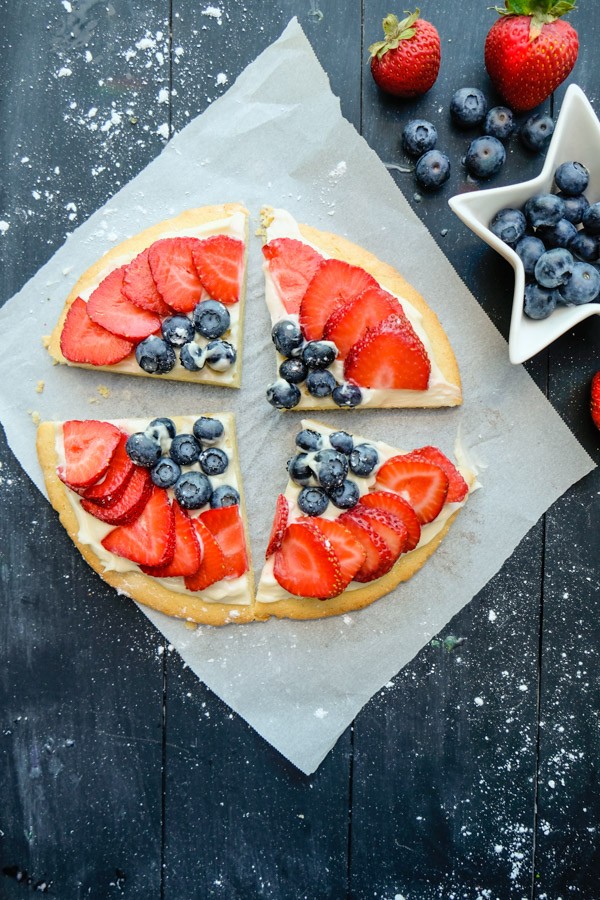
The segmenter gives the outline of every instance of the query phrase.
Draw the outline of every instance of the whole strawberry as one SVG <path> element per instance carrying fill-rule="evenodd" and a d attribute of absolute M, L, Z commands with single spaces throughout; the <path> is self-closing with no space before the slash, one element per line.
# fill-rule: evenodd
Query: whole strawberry
<path fill-rule="evenodd" d="M 600 431 L 600 371 L 593 376 L 591 387 L 591 403 L 590 405 L 592 418 L 596 426 Z"/>
<path fill-rule="evenodd" d="M 434 26 L 419 17 L 420 11 L 417 7 L 416 11 L 400 22 L 392 13 L 383 20 L 385 39 L 371 45 L 369 49 L 371 56 L 371 70 L 374 80 L 381 89 L 397 97 L 408 98 L 423 94 L 431 88 L 437 77 L 440 65 L 440 41 L 438 33 Z"/>
<path fill-rule="evenodd" d="M 495 7 L 501 18 L 490 28 L 485 45 L 485 65 L 492 81 L 509 106 L 516 111 L 529 110 L 541 103 L 562 83 L 572 70 L 578 56 L 578 37 L 574 27 L 559 18 L 575 6 L 571 0 L 505 0 L 505 9 Z"/>

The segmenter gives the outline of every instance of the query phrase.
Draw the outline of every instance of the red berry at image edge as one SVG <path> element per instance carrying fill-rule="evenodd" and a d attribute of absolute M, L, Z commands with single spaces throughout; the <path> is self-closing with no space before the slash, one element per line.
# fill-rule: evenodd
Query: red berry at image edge
<path fill-rule="evenodd" d="M 560 17 L 576 7 L 571 0 L 505 0 L 505 8 L 495 7 L 501 18 L 494 23 L 487 36 L 485 46 L 485 66 L 493 83 L 508 105 L 516 111 L 530 110 L 544 101 L 567 77 L 574 67 L 578 53 L 578 36 L 574 28 Z"/>
<path fill-rule="evenodd" d="M 384 40 L 376 42 L 369 47 L 371 71 L 376 84 L 387 93 L 400 98 L 409 98 L 421 95 L 428 91 L 436 80 L 439 71 L 441 55 L 439 34 L 433 25 L 419 17 L 419 8 L 400 22 L 392 13 L 383 20 Z"/>
<path fill-rule="evenodd" d="M 591 387 L 591 403 L 590 405 L 592 418 L 596 426 L 600 431 L 600 371 L 593 376 Z"/>

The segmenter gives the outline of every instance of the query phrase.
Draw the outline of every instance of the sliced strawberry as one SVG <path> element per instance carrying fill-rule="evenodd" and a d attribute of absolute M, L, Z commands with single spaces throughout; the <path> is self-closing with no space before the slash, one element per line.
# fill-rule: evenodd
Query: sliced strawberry
<path fill-rule="evenodd" d="M 439 466 L 444 471 L 448 478 L 449 482 L 448 493 L 446 497 L 446 502 L 461 502 L 467 494 L 469 489 L 466 482 L 456 467 L 437 447 L 429 446 L 413 450 L 408 456 L 415 459 L 422 459 Z"/>
<path fill-rule="evenodd" d="M 399 455 L 388 460 L 377 472 L 377 485 L 395 491 L 412 506 L 421 524 L 425 524 L 436 518 L 444 505 L 448 491 L 449 482 L 446 474 L 439 466 L 429 462 L 412 459 L 406 455 Z"/>
<path fill-rule="evenodd" d="M 121 433 L 117 427 L 106 422 L 89 420 L 73 420 L 63 423 L 63 438 L 65 458 L 65 466 L 56 468 L 59 478 L 75 491 L 85 488 L 100 480 L 108 470 L 112 458 L 120 441 Z"/>
<path fill-rule="evenodd" d="M 590 409 L 593 422 L 600 431 L 600 372 L 598 372 L 592 377 L 591 390 Z"/>
<path fill-rule="evenodd" d="M 346 380 L 352 380 L 361 386 L 369 388 L 390 389 L 409 389 L 423 391 L 427 389 L 431 368 L 431 364 L 425 348 L 407 320 L 393 314 L 370 331 L 353 346 L 345 360 L 344 375 Z"/>
<path fill-rule="evenodd" d="M 278 293 L 280 299 L 288 313 L 294 314 L 299 312 L 301 301 L 312 278 L 323 260 L 322 256 L 309 245 L 293 238 L 275 238 L 262 248 L 263 255 L 267 261 L 269 271 Z"/>
<path fill-rule="evenodd" d="M 159 578 L 194 575 L 198 570 L 202 562 L 202 547 L 197 537 L 196 530 L 191 519 L 185 510 L 174 499 L 173 504 L 175 535 L 175 549 L 172 561 L 167 565 L 157 567 L 141 566 L 142 570 L 147 574 Z"/>
<path fill-rule="evenodd" d="M 248 560 L 243 522 L 239 510 L 239 505 L 210 509 L 200 514 L 199 518 L 216 539 L 225 557 L 225 578 L 238 578 L 248 570 Z"/>
<path fill-rule="evenodd" d="M 408 531 L 402 520 L 391 512 L 359 504 L 352 509 L 353 514 L 366 518 L 372 527 L 385 541 L 395 562 L 401 554 L 405 552 L 408 538 Z"/>
<path fill-rule="evenodd" d="M 352 580 L 363 564 L 366 558 L 366 550 L 345 526 L 337 520 L 331 520 L 319 517 L 313 517 L 306 520 L 304 518 L 296 521 L 311 524 L 317 528 L 331 544 L 340 564 L 342 575 L 347 584 Z"/>
<path fill-rule="evenodd" d="M 300 325 L 307 340 L 318 340 L 322 338 L 326 322 L 333 311 L 361 293 L 368 287 L 377 287 L 376 280 L 363 269 L 336 259 L 327 259 L 322 262 L 310 282 L 300 305 L 299 319 Z"/>
<path fill-rule="evenodd" d="M 369 287 L 358 296 L 348 301 L 333 312 L 326 321 L 324 332 L 324 339 L 332 341 L 338 349 L 338 358 L 344 359 L 348 354 L 352 346 L 356 343 L 370 330 L 374 328 L 391 315 L 396 315 L 404 319 L 404 313 L 400 304 L 394 297 L 378 287 Z"/>
<path fill-rule="evenodd" d="M 363 495 L 360 499 L 361 507 L 374 508 L 393 513 L 403 522 L 407 529 L 407 542 L 404 552 L 408 552 L 416 547 L 420 539 L 421 527 L 415 511 L 408 502 L 397 494 L 386 491 L 374 491 Z"/>
<path fill-rule="evenodd" d="M 347 583 L 342 574 L 340 563 L 330 543 L 317 528 L 309 527 L 297 522 L 288 526 L 281 545 L 274 555 L 274 575 L 279 584 L 290 593 L 297 596 L 324 599 L 336 596 L 343 591 Z"/>
<path fill-rule="evenodd" d="M 146 248 L 131 261 L 126 267 L 123 281 L 122 292 L 129 301 L 139 307 L 162 316 L 168 316 L 173 312 L 163 301 L 156 287 L 151 271 L 148 257 L 150 248 Z"/>
<path fill-rule="evenodd" d="M 283 494 L 280 494 L 277 499 L 276 510 L 273 524 L 265 557 L 267 560 L 280 547 L 287 527 L 289 511 L 289 505 L 287 500 Z"/>
<path fill-rule="evenodd" d="M 118 526 L 110 532 L 101 542 L 104 548 L 110 552 L 144 566 L 167 566 L 173 558 L 175 549 L 175 519 L 166 490 L 155 487 L 142 512 L 133 524 Z"/>
<path fill-rule="evenodd" d="M 226 571 L 225 555 L 215 538 L 199 517 L 192 520 L 202 549 L 202 562 L 196 573 L 185 577 L 185 587 L 191 591 L 200 591 L 221 580 L 225 577 Z"/>
<path fill-rule="evenodd" d="M 129 301 L 122 292 L 123 282 L 126 266 L 123 266 L 109 273 L 92 293 L 87 304 L 87 312 L 92 321 L 118 336 L 125 339 L 138 342 L 159 330 L 161 325 L 160 319 L 156 314 L 140 308 Z"/>
<path fill-rule="evenodd" d="M 119 442 L 111 460 L 109 467 L 103 480 L 85 489 L 82 494 L 85 499 L 93 501 L 101 506 L 110 506 L 116 503 L 123 494 L 132 476 L 135 467 L 128 455 L 125 448 L 128 435 L 122 434 Z"/>
<path fill-rule="evenodd" d="M 78 296 L 69 309 L 62 330 L 60 340 L 61 351 L 64 357 L 71 362 L 80 363 L 97 366 L 113 365 L 121 361 L 131 353 L 134 345 L 129 341 L 119 337 L 92 321 L 87 312 L 87 306 L 84 300 Z"/>
<path fill-rule="evenodd" d="M 172 309 L 181 313 L 190 313 L 202 298 L 203 288 L 193 260 L 193 248 L 200 243 L 198 239 L 187 237 L 161 239 L 150 246 L 148 256 L 152 276 L 162 300 Z"/>
<path fill-rule="evenodd" d="M 361 567 L 355 575 L 354 580 L 361 583 L 369 582 L 379 577 L 389 570 L 393 564 L 394 560 L 387 544 L 374 528 L 368 519 L 359 515 L 354 515 L 352 510 L 341 515 L 338 520 L 344 527 L 348 529 L 365 550 L 365 559 Z"/>
<path fill-rule="evenodd" d="M 243 281 L 244 265 L 244 242 L 226 235 L 215 235 L 198 242 L 194 247 L 193 259 L 202 284 L 208 293 L 210 297 L 225 304 L 233 304 L 239 301 Z"/>
<path fill-rule="evenodd" d="M 81 505 L 86 512 L 108 524 L 117 525 L 128 525 L 132 523 L 140 516 L 150 497 L 153 486 L 150 475 L 149 470 L 139 466 L 134 466 L 134 470 L 122 495 L 113 503 L 109 506 L 85 499 L 81 499 Z"/>

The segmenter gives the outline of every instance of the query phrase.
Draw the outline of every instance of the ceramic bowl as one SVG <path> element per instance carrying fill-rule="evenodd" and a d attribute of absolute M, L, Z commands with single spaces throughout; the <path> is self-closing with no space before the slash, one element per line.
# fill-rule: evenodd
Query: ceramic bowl
<path fill-rule="evenodd" d="M 488 227 L 495 213 L 506 207 L 521 208 L 533 194 L 555 191 L 553 176 L 557 167 L 565 161 L 576 160 L 586 166 L 590 173 L 590 184 L 585 193 L 591 204 L 600 200 L 600 123 L 584 93 L 577 85 L 571 85 L 566 92 L 542 171 L 536 178 L 522 183 L 457 195 L 448 200 L 450 207 L 465 224 L 513 265 L 515 276 L 514 294 L 509 337 L 509 358 L 512 363 L 519 364 L 532 357 L 578 323 L 590 316 L 600 314 L 600 303 L 595 302 L 571 307 L 559 307 L 545 320 L 533 320 L 523 313 L 525 274 L 522 262 L 514 250 L 494 235 Z"/>

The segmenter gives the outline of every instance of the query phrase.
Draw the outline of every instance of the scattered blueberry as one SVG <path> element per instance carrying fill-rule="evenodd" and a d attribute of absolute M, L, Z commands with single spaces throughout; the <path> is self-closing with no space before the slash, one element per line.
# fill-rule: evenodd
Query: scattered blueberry
<path fill-rule="evenodd" d="M 310 369 L 326 369 L 332 364 L 337 355 L 337 349 L 333 343 L 326 341 L 309 341 L 304 347 L 302 354 L 302 358 L 306 366 Z"/>
<path fill-rule="evenodd" d="M 316 431 L 312 429 L 302 429 L 297 435 L 295 441 L 297 446 L 301 449 L 308 452 L 320 450 L 323 444 L 321 435 Z"/>
<path fill-rule="evenodd" d="M 477 138 L 470 143 L 465 159 L 465 165 L 471 175 L 480 179 L 487 179 L 498 173 L 504 164 L 506 157 L 506 151 L 501 141 L 494 137 L 486 135 Z"/>
<path fill-rule="evenodd" d="M 168 457 L 164 457 L 151 469 L 151 478 L 154 484 L 158 487 L 165 489 L 172 487 L 177 481 L 181 475 L 181 468 L 175 461 Z"/>
<path fill-rule="evenodd" d="M 598 239 L 595 235 L 588 234 L 584 231 L 576 231 L 576 235 L 568 242 L 567 249 L 578 259 L 587 262 L 594 262 L 599 259 L 600 251 Z"/>
<path fill-rule="evenodd" d="M 207 416 L 203 416 L 196 420 L 193 426 L 193 433 L 197 441 L 203 446 L 210 446 L 218 443 L 224 434 L 224 428 L 223 424 L 219 419 Z"/>
<path fill-rule="evenodd" d="M 175 437 L 176 433 L 176 428 L 174 423 L 170 418 L 164 417 L 159 417 L 151 420 L 144 433 L 152 439 L 160 443 L 165 439 L 171 439 Z"/>
<path fill-rule="evenodd" d="M 209 342 L 205 349 L 206 361 L 209 367 L 216 371 L 221 372 L 225 371 L 231 367 L 236 361 L 237 355 L 235 348 L 231 343 L 220 339 L 216 339 Z"/>
<path fill-rule="evenodd" d="M 563 248 L 557 248 L 547 251 L 541 255 L 536 264 L 534 272 L 536 281 L 542 286 L 548 288 L 554 288 L 564 284 L 570 280 L 573 271 L 574 261 L 572 254 L 567 250 Z"/>
<path fill-rule="evenodd" d="M 297 502 L 301 511 L 310 516 L 320 516 L 327 508 L 329 501 L 327 494 L 320 487 L 304 487 L 299 494 Z"/>
<path fill-rule="evenodd" d="M 147 468 L 153 468 L 161 458 L 162 449 L 159 443 L 151 438 L 143 432 L 137 432 L 128 437 L 125 448 L 127 454 L 134 464 Z"/>
<path fill-rule="evenodd" d="M 524 313 L 531 318 L 536 319 L 543 319 L 550 315 L 556 307 L 559 297 L 557 289 L 545 288 L 534 282 L 526 285 L 525 289 L 524 304 Z"/>
<path fill-rule="evenodd" d="M 332 398 L 336 405 L 340 407 L 354 408 L 360 404 L 362 400 L 362 393 L 359 387 L 351 382 L 346 382 L 335 387 L 332 393 Z"/>
<path fill-rule="evenodd" d="M 202 369 L 206 361 L 206 353 L 199 343 L 192 341 L 183 345 L 180 351 L 180 361 L 183 367 L 189 371 L 198 371 Z"/>
<path fill-rule="evenodd" d="M 544 244 L 540 238 L 530 235 L 526 235 L 519 240 L 514 249 L 523 263 L 524 269 L 527 274 L 533 274 L 536 262 L 546 249 Z"/>
<path fill-rule="evenodd" d="M 506 107 L 494 107 L 488 111 L 485 118 L 484 127 L 485 134 L 496 138 L 499 140 L 504 141 L 508 139 L 514 130 L 515 125 L 512 111 Z"/>
<path fill-rule="evenodd" d="M 316 465 L 318 482 L 325 490 L 329 491 L 344 481 L 348 474 L 348 459 L 344 454 L 332 449 L 322 449 L 315 454 L 314 461 Z"/>
<path fill-rule="evenodd" d="M 331 432 L 329 436 L 329 443 L 334 449 L 348 456 L 351 452 L 354 446 L 354 442 L 351 435 L 344 431 L 337 431 L 335 432 Z"/>
<path fill-rule="evenodd" d="M 296 385 L 288 383 L 282 379 L 279 379 L 267 387 L 266 396 L 269 403 L 276 408 L 281 409 L 290 409 L 296 406 L 299 402 L 301 398 L 301 393 Z"/>
<path fill-rule="evenodd" d="M 308 371 L 307 367 L 303 360 L 299 358 L 288 358 L 283 360 L 279 368 L 279 376 L 291 384 L 298 384 L 303 382 L 306 378 Z"/>
<path fill-rule="evenodd" d="M 562 164 L 556 169 L 554 177 L 555 182 L 560 191 L 568 195 L 577 196 L 583 193 L 586 189 L 589 183 L 589 172 L 587 168 L 577 161 L 570 161 Z"/>
<path fill-rule="evenodd" d="M 304 343 L 304 338 L 301 329 L 297 322 L 289 319 L 282 319 L 275 323 L 272 329 L 271 336 L 277 351 L 283 356 L 288 358 L 300 355 L 301 349 Z"/>
<path fill-rule="evenodd" d="M 229 459 L 227 455 L 222 449 L 215 447 L 210 447 L 201 451 L 199 458 L 199 463 L 201 468 L 205 474 L 213 476 L 223 474 L 228 467 Z"/>
<path fill-rule="evenodd" d="M 332 502 L 337 508 L 344 509 L 351 509 L 358 503 L 360 496 L 359 489 L 355 481 L 346 480 L 329 492 L 329 496 Z"/>
<path fill-rule="evenodd" d="M 174 489 L 175 497 L 180 505 L 186 509 L 199 509 L 205 505 L 210 501 L 212 493 L 212 488 L 209 480 L 206 475 L 195 470 L 183 473 L 176 483 Z"/>
<path fill-rule="evenodd" d="M 563 283 L 559 289 L 560 294 L 566 305 L 579 305 L 590 302 L 596 299 L 600 293 L 600 273 L 596 267 L 586 262 L 575 262 L 573 266 L 572 274 L 566 283 Z"/>
<path fill-rule="evenodd" d="M 487 110 L 487 101 L 481 90 L 474 88 L 465 87 L 460 89 L 455 92 L 451 100 L 450 107 L 450 114 L 455 123 L 461 127 L 468 128 L 484 121 Z"/>
<path fill-rule="evenodd" d="M 533 228 L 537 228 L 541 226 L 551 226 L 556 224 L 562 218 L 564 218 L 564 203 L 557 195 L 550 193 L 544 193 L 532 196 L 527 201 L 524 208 L 525 214 L 529 222 Z"/>
<path fill-rule="evenodd" d="M 510 208 L 506 208 L 499 211 L 493 218 L 490 224 L 490 231 L 507 244 L 514 244 L 522 238 L 525 233 L 527 224 L 525 216 L 521 210 Z"/>
<path fill-rule="evenodd" d="M 561 218 L 554 226 L 540 226 L 538 232 L 545 245 L 548 249 L 560 247 L 567 247 L 568 244 L 578 233 L 575 225 L 565 218 Z"/>
<path fill-rule="evenodd" d="M 315 369 L 309 372 L 306 379 L 306 388 L 311 395 L 318 398 L 323 398 L 329 396 L 332 392 L 336 385 L 335 379 L 331 372 L 327 370 Z"/>
<path fill-rule="evenodd" d="M 349 463 L 351 471 L 356 475 L 361 477 L 365 477 L 371 474 L 378 462 L 379 458 L 378 452 L 373 445 L 366 443 L 362 443 L 355 446 L 350 456 Z"/>
<path fill-rule="evenodd" d="M 174 350 L 166 341 L 154 335 L 152 335 L 138 343 L 135 352 L 136 360 L 139 366 L 146 372 L 150 374 L 164 374 L 172 370 L 176 362 L 176 356 Z"/>
<path fill-rule="evenodd" d="M 208 299 L 197 304 L 193 313 L 193 324 L 196 331 L 204 337 L 208 339 L 213 339 L 221 337 L 230 327 L 230 314 L 226 306 L 218 300 Z"/>
<path fill-rule="evenodd" d="M 217 508 L 233 506 L 240 503 L 240 496 L 238 491 L 231 485 L 219 485 L 213 492 L 210 501 L 211 508 Z"/>
<path fill-rule="evenodd" d="M 428 121 L 423 119 L 416 119 L 408 122 L 403 130 L 402 139 L 402 143 L 405 150 L 411 156 L 417 157 L 434 148 L 437 140 L 437 131 L 434 125 Z"/>
<path fill-rule="evenodd" d="M 600 234 L 600 201 L 589 206 L 583 215 L 582 220 L 584 228 L 591 234 L 595 235 Z"/>
<path fill-rule="evenodd" d="M 307 486 L 315 483 L 314 473 L 308 462 L 308 458 L 306 453 L 300 453 L 291 458 L 288 462 L 287 467 L 288 474 L 292 481 L 302 486 Z"/>
<path fill-rule="evenodd" d="M 430 150 L 421 156 L 416 165 L 415 173 L 417 182 L 423 190 L 435 190 L 441 187 L 448 179 L 450 175 L 451 167 L 450 160 L 445 154 L 438 150 Z"/>
<path fill-rule="evenodd" d="M 564 206 L 564 217 L 574 224 L 578 224 L 582 222 L 583 217 L 586 211 L 589 207 L 589 203 L 587 199 L 583 194 L 575 197 L 560 193 L 556 196 L 558 196 L 563 200 Z"/>
<path fill-rule="evenodd" d="M 554 122 L 550 116 L 543 114 L 537 114 L 529 117 L 521 127 L 520 136 L 522 142 L 526 148 L 534 152 L 540 152 L 546 149 L 554 131 Z"/>
<path fill-rule="evenodd" d="M 192 321 L 185 316 L 181 315 L 167 317 L 163 320 L 161 328 L 162 335 L 165 341 L 172 346 L 178 348 L 194 339 L 194 327 Z"/>
<path fill-rule="evenodd" d="M 192 434 L 179 434 L 173 440 L 171 444 L 170 453 L 172 459 L 181 466 L 186 465 L 191 465 L 197 461 L 199 457 L 201 448 L 195 438 Z"/>

